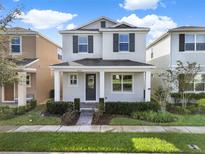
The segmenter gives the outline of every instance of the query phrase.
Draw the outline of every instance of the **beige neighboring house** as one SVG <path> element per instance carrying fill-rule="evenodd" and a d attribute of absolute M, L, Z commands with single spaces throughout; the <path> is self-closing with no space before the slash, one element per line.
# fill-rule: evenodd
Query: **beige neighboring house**
<path fill-rule="evenodd" d="M 36 99 L 38 103 L 40 103 L 49 98 L 49 94 L 53 87 L 53 76 L 51 71 L 49 67 L 50 65 L 61 61 L 61 47 L 39 33 L 33 30 L 16 27 L 17 28 L 12 28 L 7 30 L 4 35 L 9 37 L 9 44 L 10 50 L 8 53 L 8 58 L 15 57 L 18 59 L 17 66 L 18 64 L 18 73 L 19 79 L 18 83 L 9 86 L 5 86 L 0 88 L 0 102 L 7 103 L 15 103 L 19 105 L 17 106 L 25 105 L 26 101 L 32 99 Z"/>

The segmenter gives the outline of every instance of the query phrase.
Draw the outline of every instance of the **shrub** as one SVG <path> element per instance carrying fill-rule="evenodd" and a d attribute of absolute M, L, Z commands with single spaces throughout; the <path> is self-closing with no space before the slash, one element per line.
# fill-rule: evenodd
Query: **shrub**
<path fill-rule="evenodd" d="M 61 119 L 61 124 L 64 125 L 74 125 L 78 116 L 78 113 L 74 111 L 70 111 L 65 113 L 64 113 Z"/>
<path fill-rule="evenodd" d="M 29 100 L 26 105 L 27 110 L 29 111 L 33 109 L 37 106 L 37 101 L 32 99 L 33 100 Z"/>
<path fill-rule="evenodd" d="M 75 98 L 74 101 L 74 110 L 78 112 L 80 112 L 80 98 Z"/>
<path fill-rule="evenodd" d="M 197 105 L 201 107 L 205 107 L 205 98 L 203 99 L 201 99 L 197 100 Z"/>
<path fill-rule="evenodd" d="M 181 114 L 185 114 L 198 113 L 199 109 L 197 105 L 195 104 L 188 104 L 186 109 L 184 108 L 179 104 L 168 104 L 167 107 L 167 111 L 172 112 L 170 113 Z"/>
<path fill-rule="evenodd" d="M 51 114 L 55 114 L 62 115 L 69 110 L 73 110 L 73 103 L 71 102 L 64 102 L 62 101 L 56 102 L 49 100 L 51 101 L 48 101 L 46 105 L 47 109 L 47 113 L 48 112 Z"/>
<path fill-rule="evenodd" d="M 177 120 L 178 118 L 178 117 L 170 113 L 166 112 L 165 113 L 161 112 L 145 111 L 147 112 L 136 112 L 132 113 L 132 118 L 140 120 L 148 121 L 156 123 L 164 123 L 173 122 Z"/>
<path fill-rule="evenodd" d="M 190 93 L 190 95 L 189 99 L 193 99 L 197 100 L 205 98 L 205 93 Z M 175 99 L 176 101 L 180 99 L 180 94 L 178 93 L 173 93 L 172 92 L 171 97 Z"/>
<path fill-rule="evenodd" d="M 15 114 L 17 115 L 21 115 L 25 114 L 28 110 L 27 110 L 26 106 L 18 106 L 20 107 L 16 107 L 15 110 Z"/>
<path fill-rule="evenodd" d="M 100 115 L 103 115 L 105 108 L 104 98 L 100 98 L 99 101 L 98 107 L 98 111 Z"/>
<path fill-rule="evenodd" d="M 4 120 L 5 119 L 9 119 L 14 117 L 15 115 L 14 108 L 10 108 L 9 106 L 1 106 L 0 109 L 0 119 Z"/>
<path fill-rule="evenodd" d="M 159 109 L 159 105 L 155 103 L 149 102 L 135 102 L 131 103 L 125 102 L 106 102 L 105 107 L 105 112 L 108 114 L 116 114 L 125 115 L 129 115 L 133 112 L 140 111 L 149 111 L 147 110 L 158 111 Z"/>

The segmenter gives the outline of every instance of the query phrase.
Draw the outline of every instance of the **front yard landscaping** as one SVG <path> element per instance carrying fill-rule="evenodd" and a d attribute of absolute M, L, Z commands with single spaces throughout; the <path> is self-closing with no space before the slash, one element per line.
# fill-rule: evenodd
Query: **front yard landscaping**
<path fill-rule="evenodd" d="M 45 105 L 42 105 L 38 106 L 34 109 L 33 110 L 22 115 L 18 115 L 13 118 L 6 119 L 4 120 L 0 120 L 0 125 L 59 125 L 61 122 L 61 120 L 59 116 L 43 116 L 42 113 L 43 112 L 45 111 Z"/>
<path fill-rule="evenodd" d="M 194 115 L 176 115 L 178 116 L 178 120 L 174 122 L 166 123 L 156 123 L 140 120 L 134 119 L 128 116 L 117 115 L 113 118 L 110 120 L 109 124 L 114 125 L 156 125 L 173 126 L 205 126 L 205 115 L 203 114 L 198 114 Z"/>
<path fill-rule="evenodd" d="M 205 135 L 191 134 L 186 134 L 168 133 L 170 134 L 157 133 L 153 134 L 153 133 L 144 134 L 140 133 L 57 133 L 51 132 L 53 133 L 0 133 L 0 151 L 32 151 L 45 152 L 43 151 L 52 152 L 63 152 L 67 151 L 82 152 L 169 152 L 198 153 L 205 153 Z M 193 150 L 188 147 L 189 144 L 194 144 L 198 146 L 201 150 Z"/>

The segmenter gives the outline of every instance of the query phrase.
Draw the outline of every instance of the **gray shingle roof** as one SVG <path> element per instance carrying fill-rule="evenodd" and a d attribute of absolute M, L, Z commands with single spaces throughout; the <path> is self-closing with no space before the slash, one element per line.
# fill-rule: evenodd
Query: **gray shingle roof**
<path fill-rule="evenodd" d="M 95 59 L 91 59 L 87 58 L 85 59 L 78 60 L 71 62 L 67 62 L 51 65 L 54 66 L 154 66 L 149 64 L 128 60 L 104 60 L 100 58 Z"/>
<path fill-rule="evenodd" d="M 24 66 L 30 64 L 30 63 L 35 61 L 36 60 L 38 59 L 36 58 L 26 58 L 22 59 L 16 60 L 15 64 L 16 62 L 16 65 L 20 66 Z"/>

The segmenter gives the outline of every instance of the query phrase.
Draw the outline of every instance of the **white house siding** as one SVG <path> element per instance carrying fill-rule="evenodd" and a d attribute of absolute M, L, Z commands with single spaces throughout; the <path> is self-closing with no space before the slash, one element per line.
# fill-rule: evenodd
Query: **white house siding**
<path fill-rule="evenodd" d="M 114 23 L 106 20 L 102 20 L 94 22 L 93 23 L 88 25 L 82 28 L 87 29 L 100 29 L 101 27 L 100 21 L 106 21 L 106 27 L 111 27 L 115 24 Z"/>
<path fill-rule="evenodd" d="M 146 60 L 146 52 L 145 54 L 146 48 L 146 33 L 138 32 L 135 33 L 135 52 L 123 52 L 125 53 L 119 52 L 113 52 L 113 33 L 122 33 L 124 32 L 103 32 L 103 37 L 102 41 L 103 47 L 103 59 L 127 59 L 140 62 L 145 62 Z M 132 33 L 134 32 L 125 32 L 124 33 L 129 34 L 127 33 Z"/>
<path fill-rule="evenodd" d="M 151 85 L 152 89 L 151 91 L 153 94 L 155 90 L 154 89 L 158 88 L 160 86 L 164 86 L 161 84 L 163 84 L 159 78 L 159 74 L 161 70 L 167 70 L 170 64 L 170 59 L 171 59 L 170 55 L 170 51 L 171 47 L 170 48 L 171 41 L 170 43 L 171 39 L 170 35 L 168 35 L 159 42 L 155 44 L 146 51 L 146 55 L 147 63 L 149 63 L 156 66 L 156 67 L 152 72 L 153 75 L 151 81 L 152 79 Z M 151 53 L 153 53 L 153 58 L 151 58 Z"/>
<path fill-rule="evenodd" d="M 63 61 L 68 61 L 68 62 L 81 59 L 88 58 L 101 58 L 102 56 L 102 37 L 100 33 L 98 34 L 91 34 L 93 33 L 85 34 L 76 34 L 72 33 L 74 34 L 64 34 L 62 35 L 63 43 L 63 48 L 62 53 Z M 93 37 L 93 53 L 73 53 L 73 35 L 84 36 L 92 35 Z"/>
<path fill-rule="evenodd" d="M 63 73 L 63 100 L 66 101 L 72 101 L 76 98 L 80 98 L 81 102 L 86 101 L 85 98 L 85 91 L 86 93 L 85 86 L 85 77 L 86 73 L 68 73 Z M 70 80 L 70 74 L 77 74 L 78 78 L 78 85 L 76 86 L 72 86 L 69 84 Z M 96 73 L 96 99 L 98 102 L 99 96 L 99 73 Z M 87 73 L 88 74 L 93 74 L 93 72 L 89 72 L 91 73 Z"/>
<path fill-rule="evenodd" d="M 179 60 L 185 63 L 188 61 L 191 63 L 191 62 L 195 62 L 201 65 L 201 66 L 205 66 L 205 51 L 192 51 L 194 52 L 189 51 L 179 52 L 179 33 L 172 33 L 171 36 L 172 36 L 171 39 L 171 58 L 172 56 L 171 64 L 172 66 L 176 66 L 178 60 Z M 197 32 L 192 32 L 193 34 L 197 34 Z M 201 34 L 205 34 L 205 33 L 198 33 Z M 191 34 L 190 32 L 189 34 Z"/>
<path fill-rule="evenodd" d="M 110 76 L 114 73 L 105 73 L 105 101 L 115 101 L 113 102 L 119 101 L 134 102 L 139 101 L 137 102 L 144 101 L 144 73 L 130 73 L 128 74 L 133 74 L 133 92 L 129 93 L 113 93 L 112 90 L 112 76 Z M 63 76 L 64 83 L 63 86 L 63 100 L 66 101 L 72 101 L 76 98 L 80 98 L 81 102 L 86 101 L 85 98 L 85 74 L 87 73 L 64 73 Z M 70 74 L 78 74 L 78 85 L 76 86 L 70 86 L 69 83 L 69 78 Z M 96 73 L 96 100 L 98 103 L 99 97 L 99 89 L 100 91 L 99 82 L 99 73 Z M 92 73 L 93 72 L 89 73 L 92 74 Z"/>
<path fill-rule="evenodd" d="M 131 73 L 129 74 L 133 74 L 133 92 L 129 93 L 116 93 L 112 92 L 112 74 L 116 74 L 114 73 L 106 73 L 105 76 L 105 101 L 110 101 L 117 102 L 115 101 L 128 102 L 136 102 L 144 101 L 144 73 Z"/>

